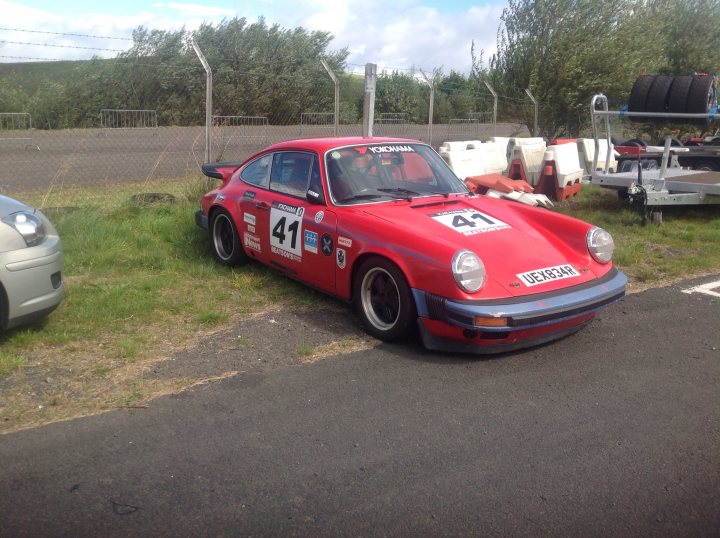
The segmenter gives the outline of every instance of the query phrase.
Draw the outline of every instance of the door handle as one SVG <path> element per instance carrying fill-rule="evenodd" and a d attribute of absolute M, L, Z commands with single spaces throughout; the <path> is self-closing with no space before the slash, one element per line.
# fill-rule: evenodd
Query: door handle
<path fill-rule="evenodd" d="M 255 206 L 257 209 L 266 210 L 266 211 L 270 209 L 270 208 L 269 204 L 263 201 L 259 202 L 256 202 Z"/>

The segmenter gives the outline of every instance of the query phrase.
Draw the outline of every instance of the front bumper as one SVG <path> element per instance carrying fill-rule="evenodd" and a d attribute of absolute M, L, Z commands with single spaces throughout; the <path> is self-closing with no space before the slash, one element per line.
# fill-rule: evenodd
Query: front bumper
<path fill-rule="evenodd" d="M 7 312 L 1 321 L 4 330 L 44 318 L 58 306 L 63 298 L 64 288 L 62 277 L 62 254 L 59 237 L 50 237 L 42 245 L 10 251 L 0 254 L 0 278 L 7 302 Z"/>
<path fill-rule="evenodd" d="M 420 331 L 424 344 L 429 349 L 478 353 L 499 353 L 536 345 L 560 338 L 578 330 L 592 319 L 596 312 L 624 296 L 628 278 L 614 267 L 609 273 L 600 279 L 577 286 L 547 293 L 501 300 L 481 301 L 457 301 L 437 296 L 421 290 L 413 289 L 419 320 Z"/>

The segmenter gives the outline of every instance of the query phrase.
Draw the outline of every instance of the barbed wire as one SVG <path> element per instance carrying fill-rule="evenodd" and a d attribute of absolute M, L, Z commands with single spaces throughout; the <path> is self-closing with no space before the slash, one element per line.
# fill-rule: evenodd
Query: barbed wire
<path fill-rule="evenodd" d="M 80 37 L 114 40 L 133 41 L 133 38 L 127 38 L 95 35 L 59 32 L 45 31 L 13 28 L 1 27 L 0 26 L 0 30 L 9 31 L 44 34 L 65 36 Z"/>
<path fill-rule="evenodd" d="M 45 43 L 25 42 L 4 40 L 0 40 L 0 43 L 12 44 L 17 45 L 38 46 L 56 48 L 63 48 L 85 50 L 107 51 L 112 52 L 124 52 L 126 49 L 111 49 L 107 48 L 87 47 L 72 45 L 49 44 Z"/>

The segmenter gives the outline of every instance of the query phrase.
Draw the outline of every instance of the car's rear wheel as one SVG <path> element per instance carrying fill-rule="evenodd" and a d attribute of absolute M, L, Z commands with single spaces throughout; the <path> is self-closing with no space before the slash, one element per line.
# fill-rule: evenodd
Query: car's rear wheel
<path fill-rule="evenodd" d="M 247 262 L 247 256 L 243 249 L 235 224 L 230 214 L 222 209 L 218 209 L 212 215 L 210 225 L 210 238 L 214 256 L 222 265 L 233 266 Z"/>
<path fill-rule="evenodd" d="M 366 329 L 369 334 L 381 340 L 390 342 L 406 339 L 412 332 L 417 316 L 414 302 L 410 288 L 403 274 L 398 267 L 388 260 L 374 256 L 364 261 L 359 268 L 354 279 L 354 303 L 356 311 Z"/>

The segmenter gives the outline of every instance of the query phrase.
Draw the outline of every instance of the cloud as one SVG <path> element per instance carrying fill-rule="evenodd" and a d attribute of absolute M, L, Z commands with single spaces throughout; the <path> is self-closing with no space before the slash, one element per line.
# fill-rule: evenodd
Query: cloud
<path fill-rule="evenodd" d="M 203 5 L 191 3 L 182 3 L 170 2 L 168 3 L 154 3 L 153 7 L 159 9 L 168 9 L 177 11 L 177 15 L 185 19 L 215 19 L 225 17 L 231 18 L 236 16 L 236 10 L 229 8 Z"/>
<path fill-rule="evenodd" d="M 63 15 L 61 4 L 56 4 L 44 10 L 25 7 L 17 3 L 0 0 L 0 9 L 4 21 L 29 21 L 18 28 L 125 38 L 131 37 L 131 31 L 139 26 L 163 30 L 194 29 L 204 22 L 218 23 L 225 18 L 244 16 L 251 22 L 263 15 L 269 25 L 275 23 L 287 28 L 301 26 L 309 30 L 328 31 L 334 36 L 329 49 L 335 50 L 348 47 L 348 70 L 363 72 L 365 63 L 376 63 L 381 70 L 421 68 L 428 73 L 441 66 L 445 73 L 454 70 L 467 73 L 471 66 L 470 47 L 474 40 L 477 51 L 484 50 L 486 59 L 495 51 L 497 30 L 504 3 L 477 5 L 449 12 L 442 0 L 399 0 L 389 3 L 384 0 L 307 0 L 301 4 L 294 0 L 270 0 L 230 3 L 243 6 L 242 10 L 195 3 L 173 2 L 155 2 L 139 12 L 117 15 L 118 10 L 97 2 L 95 10 L 80 17 Z M 17 33 L 2 31 L 0 36 L 3 40 L 95 48 L 124 49 L 130 46 L 130 41 L 106 40 L 34 33 Z M 90 58 L 93 54 L 105 57 L 115 56 L 116 52 L 0 43 L 0 56 L 14 56 L 56 59 L 75 59 Z M 214 3 L 223 4 L 223 0 L 210 0 Z M 18 61 L 1 57 L 0 61 Z"/>

